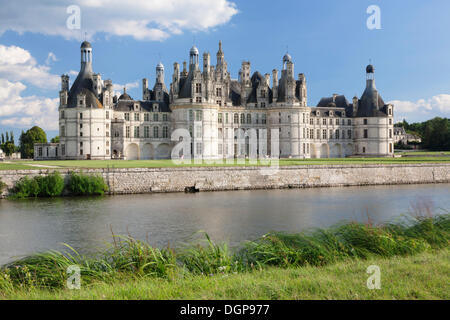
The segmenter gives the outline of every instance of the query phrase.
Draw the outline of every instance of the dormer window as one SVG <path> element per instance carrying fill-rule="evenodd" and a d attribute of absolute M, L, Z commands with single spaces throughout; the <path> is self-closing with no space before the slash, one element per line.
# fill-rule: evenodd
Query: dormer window
<path fill-rule="evenodd" d="M 153 111 L 155 112 L 159 112 L 159 105 L 158 104 L 154 104 L 153 107 Z"/>

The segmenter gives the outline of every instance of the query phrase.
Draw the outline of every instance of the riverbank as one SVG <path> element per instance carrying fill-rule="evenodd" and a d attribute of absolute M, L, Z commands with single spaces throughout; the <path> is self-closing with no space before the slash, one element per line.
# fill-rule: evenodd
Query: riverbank
<path fill-rule="evenodd" d="M 64 253 L 54 251 L 35 255 L 10 263 L 0 269 L 0 298 L 9 299 L 15 298 L 64 299 L 88 298 L 92 299 L 131 298 L 169 299 L 173 298 L 194 299 L 214 298 L 219 299 L 297 299 L 305 298 L 386 299 L 447 299 L 449 295 L 450 260 L 449 255 L 450 229 L 450 214 L 433 217 L 411 217 L 402 223 L 373 226 L 370 220 L 365 224 L 351 223 L 296 234 L 270 233 L 254 241 L 249 241 L 231 251 L 226 244 L 214 244 L 207 235 L 205 243 L 175 248 L 158 249 L 138 240 L 114 236 L 114 242 L 109 249 L 90 257 L 80 255 L 71 249 Z M 367 288 L 367 268 L 373 264 L 381 268 L 382 289 L 372 291 Z M 81 271 L 81 289 L 73 291 L 67 289 L 67 270 L 74 266 Z"/>
<path fill-rule="evenodd" d="M 7 184 L 3 196 L 7 196 L 7 190 L 13 187 L 19 179 L 26 176 L 45 175 L 56 170 L 67 178 L 73 171 L 77 172 L 82 171 L 87 174 L 101 175 L 107 184 L 110 194 L 132 194 L 162 192 L 209 191 L 272 189 L 326 187 L 382 185 L 435 183 L 450 183 L 450 163 L 406 163 L 404 164 L 351 164 L 323 165 L 295 165 L 275 167 L 260 167 L 256 166 L 242 167 L 237 166 L 221 167 L 183 167 L 161 168 L 109 168 L 87 169 L 7 170 L 0 171 L 0 180 Z"/>
<path fill-rule="evenodd" d="M 206 276 L 195 276 L 165 279 L 139 279 L 128 277 L 107 283 L 100 282 L 84 287 L 80 290 L 49 290 L 34 288 L 20 288 L 13 290 L 0 290 L 0 299 L 9 299 L 74 300 L 78 299 L 97 300 L 142 300 L 146 299 L 159 300 L 185 299 L 190 300 L 223 299 L 255 300 L 314 299 L 351 299 L 355 300 L 370 299 L 423 299 L 432 300 L 439 299 L 450 300 L 450 250 L 441 250 L 408 257 L 376 258 L 364 260 L 342 262 L 332 265 L 318 268 L 314 267 L 292 268 L 286 269 L 274 268 L 240 274 Z M 365 284 L 370 275 L 365 272 L 370 265 L 380 266 L 381 276 L 381 290 L 369 290 Z"/>

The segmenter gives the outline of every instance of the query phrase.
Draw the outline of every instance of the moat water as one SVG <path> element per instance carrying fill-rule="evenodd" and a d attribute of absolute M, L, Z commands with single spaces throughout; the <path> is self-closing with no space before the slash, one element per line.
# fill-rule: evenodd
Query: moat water
<path fill-rule="evenodd" d="M 163 247 L 169 245 L 173 247 L 192 240 L 198 231 L 206 231 L 215 241 L 226 241 L 233 247 L 246 240 L 252 240 L 270 231 L 280 231 L 295 232 L 317 227 L 327 227 L 337 223 L 348 221 L 357 221 L 366 222 L 369 216 L 372 221 L 377 222 L 394 221 L 403 215 L 417 211 L 417 206 L 431 208 L 436 215 L 450 210 L 450 184 L 382 186 L 248 191 L 160 194 L 109 196 L 93 198 L 66 198 L 11 201 L 7 200 L 0 200 L 0 265 L 26 255 L 51 249 L 64 250 L 63 242 L 84 253 L 92 252 L 112 241 L 111 228 L 116 235 L 130 235 L 135 238 L 149 241 L 152 245 Z"/>

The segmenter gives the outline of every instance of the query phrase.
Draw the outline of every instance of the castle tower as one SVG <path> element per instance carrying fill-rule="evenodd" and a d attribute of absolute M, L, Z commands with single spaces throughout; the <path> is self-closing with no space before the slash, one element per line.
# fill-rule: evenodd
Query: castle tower
<path fill-rule="evenodd" d="M 193 70 L 197 70 L 199 65 L 199 53 L 198 49 L 194 46 L 193 46 L 190 51 L 190 62 L 189 71 Z"/>
<path fill-rule="evenodd" d="M 81 46 L 80 50 L 81 56 L 81 70 L 86 69 L 86 71 L 91 71 L 92 73 L 92 47 L 90 43 L 86 41 L 84 41 Z"/>

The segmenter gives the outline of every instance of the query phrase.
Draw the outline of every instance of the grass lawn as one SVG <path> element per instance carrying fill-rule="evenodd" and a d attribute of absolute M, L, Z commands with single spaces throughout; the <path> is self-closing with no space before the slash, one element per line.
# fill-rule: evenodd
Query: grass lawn
<path fill-rule="evenodd" d="M 109 283 L 95 283 L 88 286 L 82 286 L 81 290 L 73 290 L 61 289 L 53 291 L 31 288 L 0 291 L 0 299 L 195 299 L 351 299 L 450 299 L 450 251 L 445 249 L 440 251 L 423 253 L 413 256 L 347 261 L 323 267 L 305 267 L 284 269 L 274 268 L 240 274 L 205 276 L 191 276 L 167 279 L 146 278 L 137 280 L 131 277 L 122 279 Z M 381 290 L 369 290 L 365 284 L 369 275 L 365 271 L 369 265 L 378 265 L 381 270 Z"/>
<path fill-rule="evenodd" d="M 105 168 L 109 166 L 116 168 L 157 168 L 185 166 L 186 167 L 201 166 L 205 167 L 210 166 L 253 166 L 247 160 L 245 164 L 231 163 L 208 163 L 206 162 L 198 164 L 193 163 L 189 164 L 178 165 L 169 160 L 130 160 L 126 161 L 122 160 L 91 160 L 37 161 L 22 160 L 9 163 L 4 163 L 0 162 L 0 170 L 40 169 L 65 168 Z M 400 164 L 423 163 L 450 163 L 450 157 L 416 157 L 412 158 L 345 158 L 323 159 L 279 159 L 280 166 L 295 165 L 305 165 L 360 164 Z"/>
<path fill-rule="evenodd" d="M 409 151 L 405 152 L 400 152 L 401 155 L 410 156 L 435 156 L 444 155 L 448 156 L 450 155 L 450 151 L 418 151 L 416 152 L 412 151 Z"/>

